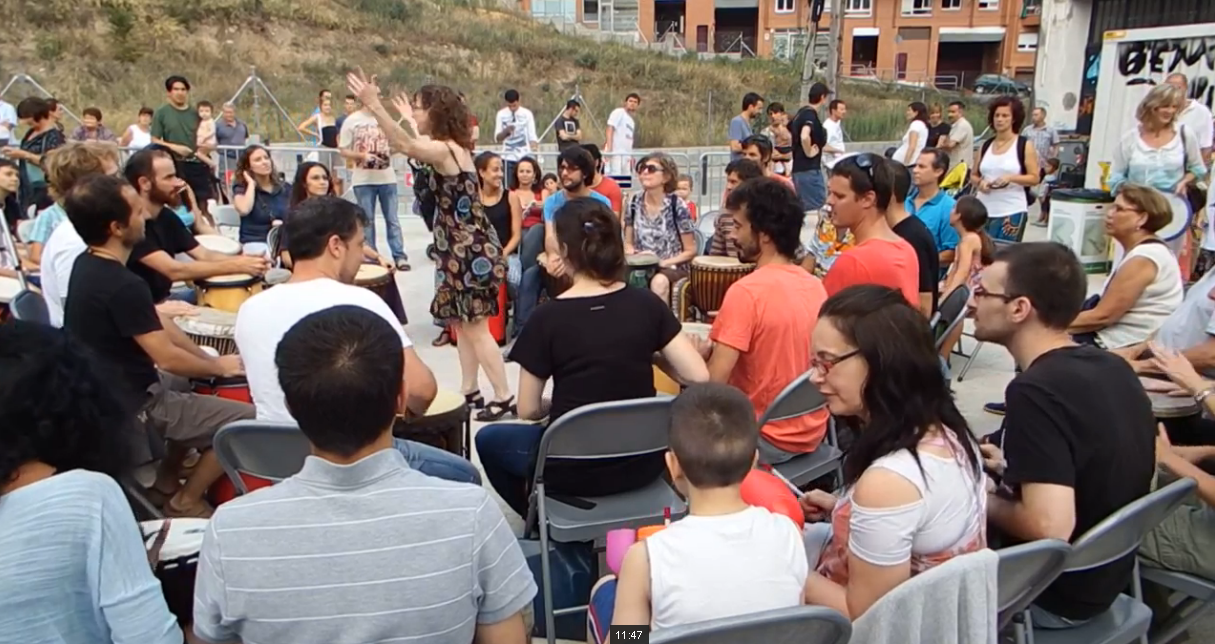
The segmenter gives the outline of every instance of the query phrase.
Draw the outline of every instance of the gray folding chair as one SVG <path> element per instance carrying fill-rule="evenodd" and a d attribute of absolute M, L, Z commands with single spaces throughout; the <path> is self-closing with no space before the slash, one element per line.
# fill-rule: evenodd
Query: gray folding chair
<path fill-rule="evenodd" d="M 1140 579 L 1160 585 L 1174 593 L 1179 593 L 1185 597 L 1174 608 L 1173 617 L 1163 624 L 1161 632 L 1151 638 L 1151 644 L 1167 644 L 1189 629 L 1200 619 L 1215 609 L 1215 581 L 1188 574 L 1156 568 L 1140 563 Z"/>
<path fill-rule="evenodd" d="M 1182 479 L 1155 491 L 1123 507 L 1089 530 L 1074 542 L 1071 554 L 1065 566 L 1064 573 L 1093 569 L 1118 560 L 1136 551 L 1145 536 L 1182 503 L 1197 485 L 1192 479 Z M 1152 617 L 1152 611 L 1138 598 L 1142 597 L 1137 562 L 1132 581 L 1134 596 L 1119 595 L 1109 610 L 1081 626 L 1065 630 L 1033 629 L 1032 638 L 1033 644 L 1128 644 L 1146 636 Z"/>
<path fill-rule="evenodd" d="M 663 453 L 667 451 L 671 397 L 657 397 L 586 405 L 562 416 L 545 430 L 539 446 L 531 501 L 524 534 L 539 533 L 546 632 L 549 643 L 555 642 L 555 615 L 586 611 L 586 605 L 554 610 L 548 542 L 583 542 L 605 537 L 607 532 L 614 529 L 637 528 L 662 523 L 666 508 L 675 516 L 685 512 L 686 505 L 664 479 L 659 477 L 641 489 L 616 495 L 578 499 L 577 506 L 549 495 L 545 481 L 546 465 L 550 459 L 589 461 Z"/>
<path fill-rule="evenodd" d="M 1044 539 L 998 550 L 999 561 L 998 580 L 998 627 L 1002 630 L 1019 615 L 1061 574 L 1072 547 L 1064 540 Z M 1023 619 L 1017 619 L 1015 627 L 1018 639 L 1025 639 L 1025 623 Z"/>
<path fill-rule="evenodd" d="M 42 295 L 37 292 L 26 289 L 17 293 L 10 304 L 10 311 L 14 319 L 46 325 L 51 325 L 48 307 Z"/>
<path fill-rule="evenodd" d="M 956 330 L 957 326 L 963 323 L 967 310 L 967 305 L 970 295 L 970 289 L 965 285 L 961 285 L 948 294 L 940 303 L 938 310 L 933 316 L 930 322 L 934 337 L 935 346 L 938 351 L 942 348 L 946 339 Z"/>
<path fill-rule="evenodd" d="M 650 640 L 653 644 L 846 644 L 851 637 L 852 625 L 848 619 L 836 611 L 818 606 L 798 606 L 753 614 L 712 620 L 663 630 L 653 634 Z"/>
<path fill-rule="evenodd" d="M 797 456 L 774 467 L 780 474 L 800 487 L 826 474 L 840 470 L 843 453 L 839 451 L 833 418 L 829 419 L 827 437 L 814 452 Z M 826 401 L 815 385 L 810 380 L 810 373 L 806 372 L 789 384 L 774 400 L 758 421 L 761 428 L 768 423 L 802 416 L 825 408 Z"/>
<path fill-rule="evenodd" d="M 277 482 L 296 474 L 302 469 L 305 459 L 311 452 L 310 444 L 297 426 L 255 421 L 239 421 L 222 427 L 213 437 L 213 448 L 222 467 L 238 493 L 242 495 L 249 492 L 241 473 Z"/>

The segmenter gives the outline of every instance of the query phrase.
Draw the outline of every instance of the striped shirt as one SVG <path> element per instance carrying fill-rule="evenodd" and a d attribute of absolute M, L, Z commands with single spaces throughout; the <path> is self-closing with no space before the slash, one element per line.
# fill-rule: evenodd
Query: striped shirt
<path fill-rule="evenodd" d="M 350 465 L 338 465 L 310 455 L 300 473 L 276 485 L 242 497 L 217 508 L 204 538 L 195 587 L 194 630 L 202 639 L 214 642 L 242 641 L 246 644 L 359 644 L 375 642 L 442 644 L 469 644 L 478 625 L 504 621 L 531 603 L 537 588 L 523 554 L 499 507 L 482 487 L 439 480 L 409 469 L 399 451 L 388 448 Z"/>
<path fill-rule="evenodd" d="M 146 548 L 134 516 L 119 485 L 107 475 L 75 469 L 0 495 L 0 642 L 30 644 L 181 644 L 184 635 L 166 605 L 161 587 L 148 564 Z"/>

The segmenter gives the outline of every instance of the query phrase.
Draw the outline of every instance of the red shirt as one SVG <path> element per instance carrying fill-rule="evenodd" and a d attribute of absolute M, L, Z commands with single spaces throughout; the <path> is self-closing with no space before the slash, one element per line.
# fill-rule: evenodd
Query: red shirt
<path fill-rule="evenodd" d="M 856 284 L 876 284 L 899 290 L 914 307 L 919 307 L 918 260 L 914 250 L 910 244 L 900 238 L 894 241 L 883 239 L 870 239 L 858 244 L 839 255 L 825 277 L 823 283 L 829 296 Z"/>
<path fill-rule="evenodd" d="M 607 198 L 611 204 L 611 208 L 619 217 L 623 210 L 623 197 L 621 189 L 615 180 L 605 175 L 601 179 L 598 185 L 592 187 L 592 190 Z"/>

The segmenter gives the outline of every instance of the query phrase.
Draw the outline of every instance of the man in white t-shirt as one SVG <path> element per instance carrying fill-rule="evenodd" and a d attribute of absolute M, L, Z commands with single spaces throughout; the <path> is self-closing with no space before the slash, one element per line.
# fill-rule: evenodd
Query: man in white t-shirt
<path fill-rule="evenodd" d="M 398 217 L 398 194 L 397 179 L 392 163 L 388 139 L 371 113 L 363 108 L 345 117 L 339 135 L 339 147 L 341 156 L 352 163 L 350 184 L 353 188 L 358 203 L 367 217 L 364 223 L 369 234 L 368 241 L 370 246 L 377 247 L 374 223 L 375 207 L 378 201 L 386 226 L 387 241 L 397 269 L 405 272 L 411 269 L 404 247 L 401 227 Z"/>
<path fill-rule="evenodd" d="M 949 157 L 949 167 L 945 175 L 960 163 L 964 162 L 970 165 L 974 163 L 974 142 L 975 136 L 973 127 L 965 117 L 965 104 L 959 101 L 950 102 L 948 110 L 948 117 L 951 123 L 950 134 L 941 146 L 947 153 Z"/>
<path fill-rule="evenodd" d="M 630 156 L 634 146 L 635 124 L 634 115 L 641 102 L 641 96 L 636 93 L 630 93 L 626 98 L 622 107 L 617 108 L 610 114 L 608 119 L 604 146 L 601 151 L 608 158 L 606 174 L 610 176 L 627 176 L 631 174 L 632 160 Z"/>
<path fill-rule="evenodd" d="M 512 177 L 513 164 L 525 157 L 538 151 L 539 139 L 537 135 L 535 118 L 531 110 L 520 105 L 520 93 L 514 89 L 508 89 L 503 96 L 506 106 L 499 110 L 495 119 L 495 141 L 503 144 L 501 155 L 504 162 L 504 176 Z"/>
<path fill-rule="evenodd" d="M 285 227 L 288 251 L 294 261 L 292 278 L 247 300 L 240 308 L 235 326 L 235 340 L 242 359 L 259 421 L 293 424 L 294 420 L 286 404 L 278 376 L 275 355 L 279 343 L 290 328 L 309 314 L 339 305 L 358 306 L 377 313 L 400 331 L 404 349 L 406 414 L 423 416 L 438 392 L 433 374 L 420 359 L 393 312 L 375 292 L 351 285 L 362 261 L 364 214 L 358 206 L 338 197 L 319 197 L 302 202 L 293 212 Z M 436 477 L 463 482 L 479 482 L 479 474 L 467 460 L 439 449 L 411 441 L 397 440 L 396 444 L 412 468 Z"/>
<path fill-rule="evenodd" d="M 844 101 L 835 98 L 829 104 L 829 116 L 823 123 L 823 127 L 827 135 L 827 141 L 822 150 L 822 157 L 823 165 L 828 169 L 832 168 L 837 160 L 846 153 L 842 121 L 846 117 L 847 107 Z"/>
<path fill-rule="evenodd" d="M 1210 164 L 1212 157 L 1212 152 L 1215 147 L 1215 126 L 1211 110 L 1197 100 L 1187 99 L 1186 105 L 1177 116 L 1178 121 L 1196 137 L 1205 162 Z M 1188 96 L 1189 94 L 1188 79 L 1185 74 L 1175 73 L 1167 77 L 1167 82 L 1175 86 Z"/>

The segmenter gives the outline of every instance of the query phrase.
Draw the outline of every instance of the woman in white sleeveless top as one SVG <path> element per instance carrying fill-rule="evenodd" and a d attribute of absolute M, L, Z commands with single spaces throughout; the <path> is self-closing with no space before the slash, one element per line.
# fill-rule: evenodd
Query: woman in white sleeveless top
<path fill-rule="evenodd" d="M 150 127 L 153 116 L 153 112 L 150 108 L 142 107 L 139 112 L 137 123 L 130 125 L 120 139 L 119 144 L 121 147 L 139 150 L 144 148 L 151 144 L 151 140 Z"/>
<path fill-rule="evenodd" d="M 1019 241 L 1026 222 L 1029 204 L 1026 189 L 1040 183 L 1039 161 L 1033 145 L 1028 144 L 1028 140 L 1017 135 L 1025 121 L 1025 107 L 1016 97 L 999 97 L 989 106 L 988 125 L 995 133 L 994 138 L 981 147 L 972 170 L 972 182 L 977 188 L 976 196 L 987 208 L 989 219 L 987 232 L 994 241 Z M 1020 149 L 1024 155 L 1023 164 Z"/>
<path fill-rule="evenodd" d="M 1124 256 L 1105 283 L 1098 303 L 1080 313 L 1069 328 L 1079 341 L 1092 342 L 1109 350 L 1145 342 L 1183 301 L 1182 278 L 1176 256 L 1155 234 L 1172 220 L 1172 209 L 1161 193 L 1152 188 L 1133 184 L 1123 184 L 1115 201 L 1105 217 L 1105 229 L 1120 245 Z"/>

